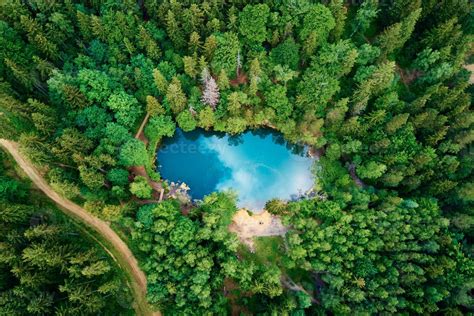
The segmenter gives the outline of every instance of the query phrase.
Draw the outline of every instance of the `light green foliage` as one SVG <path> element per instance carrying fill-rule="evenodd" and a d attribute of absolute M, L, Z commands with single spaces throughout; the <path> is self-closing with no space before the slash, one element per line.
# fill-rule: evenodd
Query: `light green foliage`
<path fill-rule="evenodd" d="M 223 69 L 221 69 L 221 70 L 218 77 L 217 82 L 219 90 L 224 90 L 229 88 L 230 82 L 229 84 L 229 79 L 225 70 Z"/>
<path fill-rule="evenodd" d="M 396 131 L 404 125 L 407 121 L 409 117 L 409 115 L 408 113 L 405 113 L 397 115 L 390 120 L 387 124 L 385 130 L 390 134 L 394 133 Z"/>
<path fill-rule="evenodd" d="M 186 96 L 184 93 L 182 89 L 180 80 L 177 77 L 173 77 L 172 81 L 171 82 L 168 86 L 166 93 L 166 101 L 168 102 L 173 113 L 177 114 L 184 110 L 187 100 Z"/>
<path fill-rule="evenodd" d="M 195 129 L 197 125 L 197 123 L 194 117 L 191 113 L 190 111 L 182 111 L 177 117 L 177 122 L 179 127 L 184 131 L 191 131 Z"/>
<path fill-rule="evenodd" d="M 166 93 L 168 85 L 168 83 L 166 79 L 158 68 L 153 70 L 153 75 L 155 84 L 158 89 L 159 92 L 163 95 Z"/>
<path fill-rule="evenodd" d="M 207 130 L 208 129 L 215 123 L 215 116 L 213 111 L 211 107 L 207 106 L 199 112 L 198 125 L 198 126 Z"/>
<path fill-rule="evenodd" d="M 145 145 L 140 141 L 136 139 L 130 139 L 121 147 L 120 152 L 119 159 L 121 164 L 126 167 L 138 166 L 142 166 L 147 164 L 147 157 Z"/>
<path fill-rule="evenodd" d="M 173 135 L 176 127 L 171 117 L 169 116 L 159 115 L 161 116 L 155 116 L 150 118 L 145 128 L 145 136 L 152 142 L 159 140 L 162 136 L 170 137 Z"/>
<path fill-rule="evenodd" d="M 152 116 L 155 116 L 165 114 L 165 110 L 163 107 L 155 97 L 151 96 L 147 96 L 146 99 L 147 108 L 147 112 Z"/>
<path fill-rule="evenodd" d="M 372 161 L 369 162 L 364 164 L 358 167 L 357 168 L 357 173 L 361 178 L 368 179 L 374 179 L 379 178 L 383 175 L 387 168 L 384 164 L 382 164 Z"/>
<path fill-rule="evenodd" d="M 227 120 L 226 125 L 226 131 L 231 134 L 237 134 L 241 133 L 245 131 L 247 127 L 247 122 L 245 119 L 237 117 L 232 117 Z"/>
<path fill-rule="evenodd" d="M 152 194 L 152 188 L 148 183 L 147 179 L 145 177 L 141 176 L 136 176 L 134 180 L 130 185 L 130 191 L 131 193 L 139 198 L 143 199 L 147 199 L 151 198 Z"/>
<path fill-rule="evenodd" d="M 111 94 L 111 89 L 112 83 L 109 77 L 103 72 L 95 70 L 85 69 L 81 69 L 78 74 L 77 79 L 79 83 L 80 90 L 88 99 L 92 101 L 101 103 L 106 102 Z"/>
<path fill-rule="evenodd" d="M 84 166 L 80 166 L 79 169 L 80 176 L 82 181 L 89 189 L 93 190 L 97 190 L 101 188 L 104 184 L 105 178 L 103 174 L 92 168 L 88 168 Z"/>
<path fill-rule="evenodd" d="M 113 111 L 116 121 L 120 124 L 126 127 L 131 128 L 141 114 L 141 111 L 137 100 L 132 96 L 122 91 L 111 95 L 107 102 L 107 107 Z"/>
<path fill-rule="evenodd" d="M 185 56 L 184 58 L 183 56 L 184 69 L 185 73 L 192 78 L 195 78 L 198 73 L 197 66 L 197 58 L 194 56 Z"/>

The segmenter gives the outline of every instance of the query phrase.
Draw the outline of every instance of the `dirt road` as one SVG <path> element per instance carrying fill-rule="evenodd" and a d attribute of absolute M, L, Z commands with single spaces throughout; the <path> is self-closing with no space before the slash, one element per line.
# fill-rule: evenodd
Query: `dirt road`
<path fill-rule="evenodd" d="M 152 315 L 157 316 L 162 315 L 158 312 L 152 312 L 146 301 L 146 292 L 147 284 L 145 275 L 141 270 L 136 259 L 128 247 L 110 227 L 106 222 L 99 219 L 89 213 L 78 205 L 56 193 L 47 183 L 42 176 L 29 160 L 26 159 L 20 152 L 17 144 L 11 141 L 0 139 L 0 145 L 9 152 L 21 168 L 38 188 L 42 191 L 62 209 L 66 214 L 75 218 L 94 230 L 109 243 L 112 248 L 109 252 L 116 258 L 114 258 L 131 279 L 131 285 L 136 303 L 139 307 L 136 313 L 147 315 Z"/>

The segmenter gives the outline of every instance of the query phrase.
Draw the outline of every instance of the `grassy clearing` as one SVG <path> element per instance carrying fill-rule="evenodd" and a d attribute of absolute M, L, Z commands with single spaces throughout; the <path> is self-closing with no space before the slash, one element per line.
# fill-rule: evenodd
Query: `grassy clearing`
<path fill-rule="evenodd" d="M 280 265 L 282 257 L 285 255 L 284 242 L 283 238 L 280 236 L 271 236 L 269 237 L 259 237 L 255 238 L 255 252 L 254 254 L 255 260 L 263 264 L 273 263 L 279 265 Z"/>

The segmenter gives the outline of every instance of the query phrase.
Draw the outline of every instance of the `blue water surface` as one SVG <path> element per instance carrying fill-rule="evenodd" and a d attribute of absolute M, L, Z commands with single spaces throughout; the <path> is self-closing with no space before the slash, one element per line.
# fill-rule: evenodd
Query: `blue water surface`
<path fill-rule="evenodd" d="M 238 206 L 244 208 L 257 211 L 262 209 L 267 201 L 273 198 L 278 198 L 287 200 L 304 193 L 312 188 L 314 181 L 311 171 L 313 159 L 308 156 L 306 148 L 288 144 L 280 134 L 264 129 L 246 132 L 237 136 L 231 136 L 221 133 L 212 133 L 201 130 L 187 132 L 177 129 L 174 137 L 165 139 L 157 154 L 157 162 L 158 170 L 163 178 L 171 182 L 185 182 L 190 188 L 190 195 L 195 199 L 201 199 L 206 195 L 214 191 L 233 190 L 238 194 Z"/>

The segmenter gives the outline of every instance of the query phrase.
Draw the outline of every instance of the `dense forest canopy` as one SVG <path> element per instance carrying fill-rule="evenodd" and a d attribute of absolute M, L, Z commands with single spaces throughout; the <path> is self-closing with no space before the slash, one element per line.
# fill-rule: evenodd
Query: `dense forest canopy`
<path fill-rule="evenodd" d="M 474 280 L 473 133 L 474 114 L 471 108 L 473 88 L 464 65 L 473 62 L 472 49 L 474 22 L 473 5 L 467 0 L 320 1 L 302 0 L 113 1 L 109 0 L 79 1 L 10 0 L 0 3 L 0 136 L 18 141 L 26 155 L 45 170 L 50 185 L 60 194 L 83 205 L 89 212 L 106 220 L 129 239 L 148 277 L 148 300 L 166 314 L 316 314 L 442 313 L 459 315 L 473 309 Z M 189 203 L 155 171 L 155 151 L 162 138 L 172 136 L 177 126 L 186 132 L 198 128 L 235 134 L 262 127 L 275 129 L 291 142 L 309 145 L 320 157 L 315 166 L 315 196 L 299 201 L 268 201 L 267 210 L 281 217 L 290 230 L 285 236 L 261 242 L 260 253 L 267 253 L 272 260 L 248 251 L 227 228 L 236 210 L 235 195 L 215 192 L 196 205 Z M 27 288 L 35 293 L 37 306 L 25 301 L 12 279 L 35 276 L 10 267 L 36 264 L 16 254 L 52 243 L 58 248 L 69 247 L 70 240 L 62 225 L 27 226 L 29 214 L 7 211 L 13 207 L 31 209 L 23 188 L 13 190 L 5 177 L 0 192 L 3 196 L 0 226 L 15 233 L 21 241 L 2 239 L 1 272 L 0 312 L 48 314 L 54 311 L 95 313 L 108 308 L 97 293 L 86 302 L 57 303 L 51 293 L 50 276 L 61 265 L 69 266 L 63 257 L 43 271 Z M 71 263 L 64 282 L 76 278 L 77 263 Z M 105 264 L 92 252 L 86 261 L 96 265 Z M 113 275 L 102 269 L 105 273 L 96 277 L 105 283 Z M 67 297 L 66 284 L 60 294 Z"/>
<path fill-rule="evenodd" d="M 49 204 L 23 180 L 18 177 L 5 153 L 0 150 L 0 297 L 0 311 L 2 315 L 101 315 L 110 314 L 132 315 L 131 299 L 125 283 L 112 260 L 95 242 L 84 229 L 63 217 L 57 209 Z"/>

